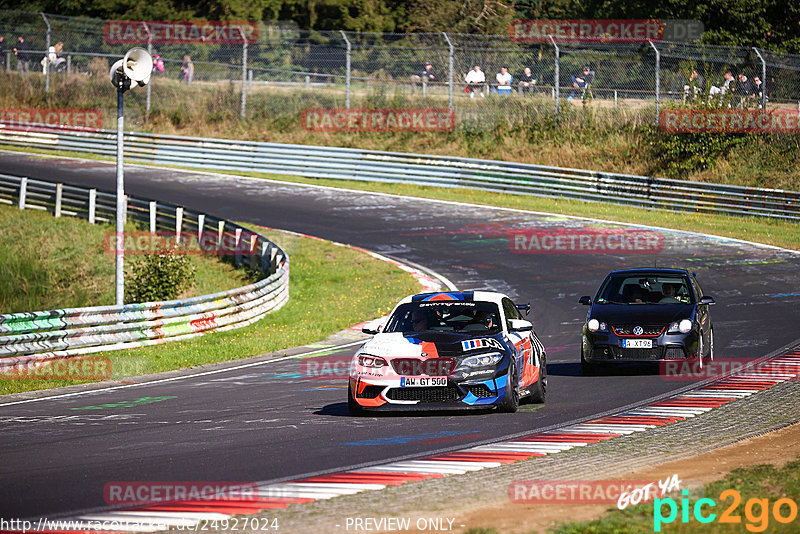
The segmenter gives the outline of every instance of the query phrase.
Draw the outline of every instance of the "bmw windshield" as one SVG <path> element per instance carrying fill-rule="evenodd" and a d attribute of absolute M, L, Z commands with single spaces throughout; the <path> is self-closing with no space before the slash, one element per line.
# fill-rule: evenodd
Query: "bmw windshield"
<path fill-rule="evenodd" d="M 493 335 L 501 331 L 501 323 L 499 311 L 496 304 L 489 302 L 438 301 L 427 301 L 423 302 L 413 302 L 400 305 L 389 320 L 384 332 L 418 333 L 423 332 L 445 332 L 470 334 Z"/>
<path fill-rule="evenodd" d="M 680 304 L 693 304 L 695 300 L 690 282 L 686 276 L 678 275 L 673 275 L 638 273 L 634 274 L 627 273 L 610 276 L 599 291 L 596 301 L 599 304 L 638 305 L 642 304 L 653 305 Z"/>

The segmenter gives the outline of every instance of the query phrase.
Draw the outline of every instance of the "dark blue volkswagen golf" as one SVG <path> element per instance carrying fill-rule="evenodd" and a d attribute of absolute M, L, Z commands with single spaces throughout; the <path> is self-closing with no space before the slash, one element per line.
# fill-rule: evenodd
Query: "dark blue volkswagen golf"
<path fill-rule="evenodd" d="M 702 367 L 704 359 L 713 360 L 713 328 L 708 306 L 715 302 L 712 297 L 704 295 L 694 275 L 683 269 L 653 269 L 612 270 L 606 277 L 593 299 L 589 296 L 580 297 L 579 303 L 590 306 L 583 328 L 581 350 L 581 363 L 584 374 L 593 374 L 599 366 L 626 363 L 658 363 L 664 360 L 688 360 Z"/>

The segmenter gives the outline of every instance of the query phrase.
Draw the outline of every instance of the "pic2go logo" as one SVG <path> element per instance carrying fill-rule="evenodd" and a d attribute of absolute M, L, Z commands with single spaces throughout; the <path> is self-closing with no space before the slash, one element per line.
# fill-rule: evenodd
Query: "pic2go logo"
<path fill-rule="evenodd" d="M 730 505 L 718 516 L 710 510 L 717 508 L 717 502 L 710 498 L 701 498 L 696 501 L 693 506 L 689 504 L 688 490 L 683 490 L 680 508 L 681 516 L 681 522 L 685 524 L 690 522 L 690 511 L 698 523 L 708 524 L 716 521 L 721 524 L 742 524 L 742 517 L 737 513 L 742 500 L 739 490 L 728 489 L 720 493 L 719 500 L 724 501 L 731 500 Z M 775 501 L 770 509 L 769 499 L 750 498 L 745 504 L 744 513 L 746 521 L 745 528 L 751 532 L 763 532 L 769 527 L 770 515 L 779 523 L 786 524 L 794 522 L 798 515 L 798 506 L 792 499 L 782 498 Z M 661 532 L 663 524 L 673 523 L 677 519 L 678 511 L 678 505 L 673 498 L 655 498 L 654 503 L 654 513 L 653 520 L 654 532 Z M 665 505 L 668 510 L 668 515 L 664 517 Z"/>

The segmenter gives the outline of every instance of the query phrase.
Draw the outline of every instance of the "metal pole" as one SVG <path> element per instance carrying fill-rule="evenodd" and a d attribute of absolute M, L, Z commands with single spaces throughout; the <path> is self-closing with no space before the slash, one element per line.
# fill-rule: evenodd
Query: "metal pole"
<path fill-rule="evenodd" d="M 660 53 L 659 51 L 652 41 L 648 41 L 651 47 L 652 47 L 656 54 L 655 59 L 655 124 L 658 125 L 659 123 L 660 89 Z"/>
<path fill-rule="evenodd" d="M 248 57 L 247 59 L 248 44 L 243 29 L 239 27 L 243 42 L 242 59 L 242 82 L 241 105 L 240 116 L 243 120 L 246 116 L 247 83 L 247 67 Z"/>
<path fill-rule="evenodd" d="M 45 71 L 45 89 L 46 93 L 49 93 L 50 83 L 50 64 L 49 51 L 51 40 L 51 28 L 48 20 L 44 13 L 40 11 L 40 14 L 44 21 L 47 27 L 46 38 L 45 65 L 44 67 Z"/>
<path fill-rule="evenodd" d="M 453 45 L 451 41 L 445 32 L 442 33 L 449 47 L 449 77 L 448 81 L 449 87 L 449 109 L 452 110 L 453 108 L 453 93 L 454 55 L 454 49 Z"/>
<path fill-rule="evenodd" d="M 346 43 L 346 108 L 349 109 L 350 107 L 351 95 L 351 44 L 343 30 L 340 31 L 340 32 Z"/>
<path fill-rule="evenodd" d="M 554 84 L 555 106 L 555 122 L 558 123 L 559 117 L 560 91 L 560 50 L 555 41 L 552 35 L 548 35 L 549 39 L 554 47 L 555 52 L 554 67 L 555 70 L 554 75 Z"/>
<path fill-rule="evenodd" d="M 117 104 L 117 137 L 116 198 L 116 241 L 117 245 L 116 256 L 115 291 L 116 299 L 116 305 L 120 306 L 124 304 L 124 227 L 125 197 L 124 190 L 123 145 L 124 123 L 123 113 L 124 105 L 124 83 L 117 86 L 118 95 Z"/>
<path fill-rule="evenodd" d="M 759 50 L 755 46 L 753 49 L 762 63 L 761 92 L 762 93 L 761 100 L 761 109 L 766 109 L 766 99 L 767 95 L 766 90 L 766 63 L 762 55 Z"/>
<path fill-rule="evenodd" d="M 151 86 L 153 78 L 151 75 L 150 81 L 147 85 L 146 92 L 146 112 L 149 112 L 151 105 Z M 152 40 L 151 33 L 148 26 L 146 22 L 143 22 L 143 25 L 148 35 L 148 44 L 147 49 L 148 53 L 152 58 Z M 151 68 L 151 73 L 152 75 L 152 65 Z"/>

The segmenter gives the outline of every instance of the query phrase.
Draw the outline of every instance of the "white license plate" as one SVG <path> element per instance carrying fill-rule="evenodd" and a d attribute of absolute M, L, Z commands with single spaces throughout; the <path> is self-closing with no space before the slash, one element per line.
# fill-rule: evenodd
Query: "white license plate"
<path fill-rule="evenodd" d="M 653 341 L 649 339 L 623 339 L 623 347 L 626 348 L 651 349 L 653 346 Z"/>
<path fill-rule="evenodd" d="M 400 387 L 443 387 L 447 386 L 447 377 L 402 377 Z"/>

